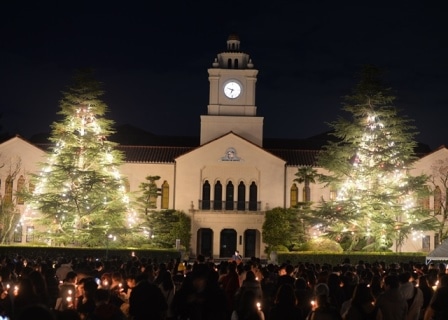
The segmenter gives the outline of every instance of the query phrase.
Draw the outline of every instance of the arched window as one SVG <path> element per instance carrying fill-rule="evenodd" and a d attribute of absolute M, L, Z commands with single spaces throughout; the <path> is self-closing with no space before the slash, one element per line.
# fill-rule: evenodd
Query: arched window
<path fill-rule="evenodd" d="M 256 211 L 258 210 L 257 199 L 257 185 L 254 183 L 256 182 L 252 182 L 249 189 L 249 211 Z"/>
<path fill-rule="evenodd" d="M 12 175 L 8 175 L 7 179 L 6 180 L 5 187 L 5 191 L 4 202 L 7 203 L 12 203 L 12 198 L 13 184 L 13 180 L 11 176 Z"/>
<path fill-rule="evenodd" d="M 216 210 L 222 210 L 222 186 L 219 180 L 215 183 L 214 190 L 214 202 L 213 209 Z"/>
<path fill-rule="evenodd" d="M 238 65 L 239 65 L 238 59 L 235 59 L 234 62 L 234 69 L 238 69 Z"/>
<path fill-rule="evenodd" d="M 34 226 L 28 226 L 27 229 L 26 238 L 26 242 L 33 242 L 34 240 Z"/>
<path fill-rule="evenodd" d="M 211 206 L 210 205 L 210 185 L 208 181 L 209 180 L 206 180 L 203 185 L 202 188 L 202 210 L 210 210 Z"/>
<path fill-rule="evenodd" d="M 298 188 L 296 184 L 294 183 L 293 183 L 290 189 L 290 207 L 296 207 L 298 203 Z"/>
<path fill-rule="evenodd" d="M 13 236 L 14 242 L 18 242 L 18 243 L 22 242 L 22 225 L 19 223 L 14 230 L 14 232 Z"/>
<path fill-rule="evenodd" d="M 169 185 L 166 180 L 165 180 L 162 185 L 161 196 L 161 208 L 164 209 L 168 209 L 169 207 Z"/>
<path fill-rule="evenodd" d="M 232 61 L 229 57 L 228 62 L 228 69 L 231 69 L 232 67 Z"/>
<path fill-rule="evenodd" d="M 131 192 L 130 191 L 130 184 L 128 179 L 124 179 L 123 182 L 126 194 L 127 193 Z"/>
<path fill-rule="evenodd" d="M 439 186 L 436 186 L 435 190 L 434 191 L 434 213 L 437 215 L 441 214 L 441 200 L 442 202 L 441 195 L 441 190 Z"/>
<path fill-rule="evenodd" d="M 246 188 L 244 182 L 241 181 L 238 186 L 238 193 L 237 206 L 237 210 L 242 211 L 246 210 L 245 206 L 245 202 Z"/>
<path fill-rule="evenodd" d="M 24 200 L 22 195 L 20 194 L 25 191 L 24 189 L 25 183 L 25 179 L 22 174 L 18 179 L 17 186 L 17 204 L 21 205 L 24 204 Z"/>
<path fill-rule="evenodd" d="M 423 210 L 429 210 L 430 208 L 430 201 L 429 190 L 430 189 L 426 188 L 427 193 L 426 193 L 418 198 L 418 204 L 421 208 Z"/>
<path fill-rule="evenodd" d="M 334 187 L 330 187 L 330 200 L 334 200 L 332 201 L 336 200 L 337 196 L 337 192 L 335 188 Z"/>
<path fill-rule="evenodd" d="M 234 198 L 234 186 L 232 182 L 230 181 L 229 181 L 226 187 L 226 197 L 225 206 L 225 210 L 233 210 L 234 208 L 234 202 L 233 204 Z"/>
<path fill-rule="evenodd" d="M 35 189 L 35 184 L 33 182 L 29 182 L 29 191 L 32 195 L 34 193 Z"/>

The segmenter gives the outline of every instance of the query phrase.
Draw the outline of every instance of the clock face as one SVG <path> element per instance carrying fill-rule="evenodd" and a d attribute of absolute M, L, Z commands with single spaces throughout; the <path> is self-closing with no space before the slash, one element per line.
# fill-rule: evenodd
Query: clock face
<path fill-rule="evenodd" d="M 238 97 L 241 93 L 241 88 L 240 84 L 234 81 L 229 81 L 231 82 L 227 82 L 224 87 L 224 94 L 229 98 L 233 99 Z"/>

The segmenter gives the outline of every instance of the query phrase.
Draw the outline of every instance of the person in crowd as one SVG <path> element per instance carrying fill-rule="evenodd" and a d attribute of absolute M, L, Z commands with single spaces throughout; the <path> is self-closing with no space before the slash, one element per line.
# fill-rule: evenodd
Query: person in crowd
<path fill-rule="evenodd" d="M 174 313 L 172 304 L 176 291 L 176 290 L 172 277 L 171 272 L 167 270 L 167 271 L 160 274 L 158 278 L 160 277 L 160 283 L 158 286 L 160 289 L 164 297 L 167 304 L 166 320 L 169 320 L 174 319 Z"/>
<path fill-rule="evenodd" d="M 283 284 L 278 290 L 274 302 L 274 306 L 270 310 L 268 320 L 303 320 L 304 318 L 301 309 L 297 305 L 297 300 L 294 292 L 294 288 L 289 284 Z"/>
<path fill-rule="evenodd" d="M 422 291 L 423 297 L 423 304 L 420 313 L 420 319 L 423 319 L 426 310 L 434 294 L 434 292 L 433 288 L 429 285 L 428 278 L 425 274 L 422 274 L 418 279 L 418 286 L 421 291 Z"/>
<path fill-rule="evenodd" d="M 291 264 L 286 264 L 279 269 L 279 275 L 277 281 L 277 286 L 276 290 L 277 290 L 284 284 L 288 284 L 292 286 L 294 286 L 295 278 L 293 275 L 294 271 L 294 266 Z"/>
<path fill-rule="evenodd" d="M 330 294 L 328 286 L 326 283 L 319 283 L 314 287 L 314 292 L 315 300 L 313 301 L 313 305 L 312 309 L 308 315 L 306 319 L 309 320 L 343 320 L 339 313 L 335 306 L 330 303 L 329 298 L 329 294 Z"/>
<path fill-rule="evenodd" d="M 37 294 L 35 293 L 32 281 L 26 277 L 21 277 L 17 285 L 14 286 L 13 293 L 13 318 L 18 319 L 23 311 L 28 307 L 35 305 L 40 304 L 40 300 Z"/>
<path fill-rule="evenodd" d="M 95 293 L 98 287 L 96 280 L 92 277 L 87 277 L 82 279 L 78 282 L 77 291 L 78 292 L 76 306 L 77 311 L 80 315 L 82 319 L 86 319 L 92 314 L 95 309 L 95 303 L 94 296 L 95 298 Z"/>
<path fill-rule="evenodd" d="M 241 255 L 238 250 L 235 250 L 235 251 L 232 257 L 231 261 L 233 261 L 238 264 L 240 264 L 241 263 L 243 259 Z"/>
<path fill-rule="evenodd" d="M 129 300 L 129 314 L 134 320 L 159 319 L 164 319 L 168 307 L 165 299 L 159 287 L 154 284 L 149 282 L 148 277 L 146 273 L 143 273 L 136 278 L 137 285 L 132 290 Z"/>
<path fill-rule="evenodd" d="M 390 274 L 384 277 L 384 283 L 385 291 L 379 295 L 377 299 L 376 304 L 379 310 L 379 316 L 377 319 L 391 320 L 394 319 L 406 319 L 407 314 L 408 310 L 408 305 L 406 299 L 402 295 L 399 290 L 399 277 L 395 274 Z"/>
<path fill-rule="evenodd" d="M 67 261 L 67 259 L 62 257 L 55 272 L 57 279 L 61 282 L 65 280 L 68 272 L 72 272 L 75 270 L 73 270 L 71 261 Z"/>
<path fill-rule="evenodd" d="M 68 309 L 72 309 L 75 308 L 75 303 L 77 288 L 76 290 L 77 277 L 77 273 L 73 271 L 69 271 L 66 275 L 66 277 L 63 282 L 59 287 L 59 293 L 55 308 L 56 310 L 61 311 Z"/>
<path fill-rule="evenodd" d="M 212 319 L 221 320 L 228 319 L 228 315 L 226 305 L 226 298 L 223 289 L 219 287 L 218 280 L 219 276 L 217 271 L 213 270 L 209 265 L 202 263 L 198 263 L 193 266 L 192 271 L 186 275 L 181 288 L 175 295 L 173 303 L 173 310 L 177 319 Z"/>
<path fill-rule="evenodd" d="M 448 275 L 446 274 L 439 278 L 439 286 L 436 290 L 428 306 L 425 311 L 424 320 L 444 320 L 448 319 Z"/>
<path fill-rule="evenodd" d="M 246 272 L 246 276 L 244 281 L 243 281 L 241 286 L 239 290 L 242 292 L 247 291 L 253 291 L 255 294 L 256 298 L 260 301 L 263 299 L 263 295 L 261 285 L 259 281 L 257 280 L 253 271 L 250 270 Z"/>
<path fill-rule="evenodd" d="M 95 291 L 95 298 L 94 296 L 95 304 L 95 308 L 91 314 L 85 320 L 126 320 L 125 316 L 120 309 L 120 308 L 110 302 L 110 290 L 100 288 Z"/>
<path fill-rule="evenodd" d="M 406 320 L 418 320 L 420 317 L 420 312 L 423 305 L 424 299 L 422 291 L 416 286 L 414 284 L 411 280 L 412 280 L 411 273 L 406 271 L 399 274 L 398 276 L 400 284 L 399 287 L 399 291 L 406 300 L 408 305 L 408 310 Z"/>
<path fill-rule="evenodd" d="M 355 288 L 353 296 L 349 301 L 348 299 L 349 304 L 348 309 L 342 316 L 344 320 L 376 320 L 378 310 L 375 304 L 375 298 L 372 293 L 371 289 L 367 283 L 359 283 Z"/>
<path fill-rule="evenodd" d="M 313 299 L 313 292 L 311 288 L 309 287 L 307 282 L 305 278 L 304 277 L 300 277 L 296 279 L 294 286 L 294 292 L 296 297 L 297 303 L 298 308 L 301 310 L 302 314 L 304 317 L 310 313 L 311 309 L 311 302 Z"/>
<path fill-rule="evenodd" d="M 349 297 L 348 298 L 345 296 L 345 292 L 342 287 L 342 282 L 339 275 L 337 273 L 333 272 L 328 275 L 327 280 L 327 284 L 329 288 L 329 297 L 330 303 L 334 305 L 338 310 L 340 310 L 342 305 Z"/>
<path fill-rule="evenodd" d="M 237 307 L 234 311 L 231 316 L 231 320 L 265 320 L 264 314 L 261 310 L 260 300 L 257 300 L 255 292 L 250 290 L 248 290 L 243 292 L 241 298 L 240 302 Z"/>
<path fill-rule="evenodd" d="M 0 316 L 4 318 L 10 318 L 12 315 L 13 309 L 11 297 L 10 292 L 10 288 L 9 288 L 0 281 Z"/>
<path fill-rule="evenodd" d="M 231 262 L 227 264 L 227 273 L 222 277 L 218 280 L 221 287 L 224 291 L 226 298 L 226 303 L 229 316 L 234 309 L 235 295 L 239 288 L 240 287 L 239 282 L 239 277 L 237 271 L 236 273 L 237 266 L 236 262 Z"/>

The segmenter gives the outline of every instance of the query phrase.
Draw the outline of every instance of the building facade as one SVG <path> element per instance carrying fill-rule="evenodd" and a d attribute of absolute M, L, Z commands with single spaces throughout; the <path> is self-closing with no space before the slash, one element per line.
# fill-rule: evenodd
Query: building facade
<path fill-rule="evenodd" d="M 256 95 L 257 70 L 248 54 L 241 51 L 239 37 L 232 35 L 227 39 L 227 50 L 218 54 L 208 71 L 210 87 L 207 114 L 201 116 L 200 141 L 197 146 L 123 145 L 118 146 L 125 153 L 125 162 L 119 171 L 128 179 L 129 192 L 138 191 L 139 185 L 148 176 L 161 176 L 158 187 L 163 191 L 157 202 L 158 209 L 175 209 L 189 214 L 192 219 L 192 229 L 191 254 L 225 258 L 231 256 L 236 249 L 246 256 L 266 257 L 262 233 L 265 211 L 277 207 L 288 208 L 304 200 L 304 185 L 294 181 L 299 166 L 312 166 L 321 173 L 325 172 L 316 166 L 315 159 L 318 149 L 300 146 L 278 147 L 274 145 L 264 146 L 263 117 L 257 116 Z M 1 162 L 7 164 L 0 169 L 1 193 L 16 202 L 21 211 L 25 205 L 13 194 L 29 181 L 29 174 L 37 171 L 45 153 L 43 149 L 17 136 L 0 145 Z M 413 170 L 414 174 L 427 173 L 434 174 L 434 166 L 448 160 L 448 150 L 443 147 L 417 161 Z M 409 238 L 401 251 L 431 251 L 438 241 L 432 232 Z M 322 199 L 331 199 L 333 191 L 317 183 L 310 185 L 311 201 L 317 203 Z M 32 241 L 33 225 L 27 225 L 25 220 L 16 229 L 14 241 L 24 243 Z M 428 206 L 437 210 L 439 198 L 434 195 L 428 198 Z M 11 178 L 11 169 L 17 161 L 21 162 L 20 171 Z"/>

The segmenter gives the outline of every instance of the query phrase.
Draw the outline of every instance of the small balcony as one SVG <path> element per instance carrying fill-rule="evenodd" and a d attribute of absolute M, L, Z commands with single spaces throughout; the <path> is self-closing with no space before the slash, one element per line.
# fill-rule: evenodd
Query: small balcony
<path fill-rule="evenodd" d="M 199 200 L 199 205 L 198 207 L 200 211 L 211 211 L 222 212 L 224 213 L 228 211 L 237 212 L 261 212 L 261 201 L 223 201 L 203 200 Z"/>

